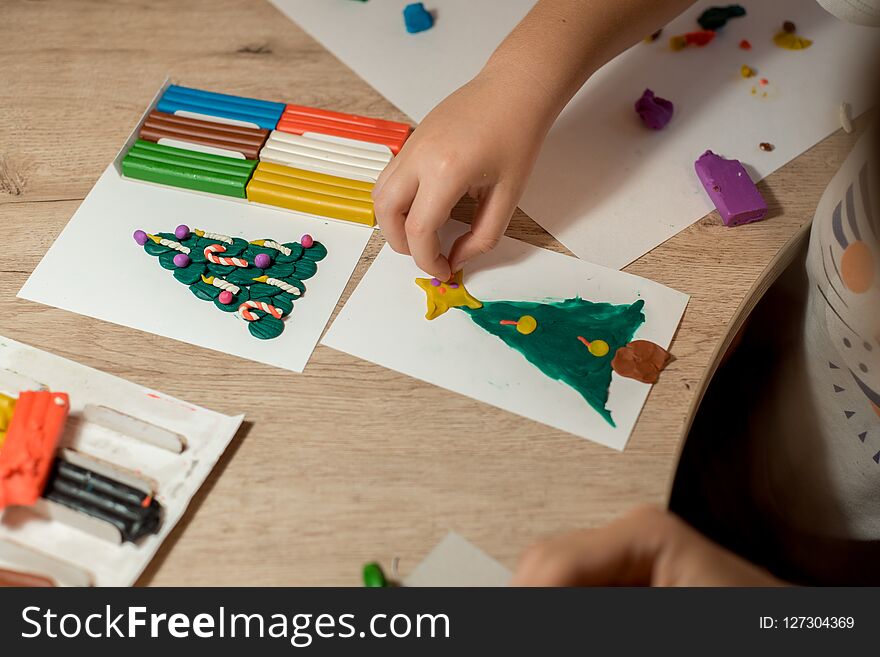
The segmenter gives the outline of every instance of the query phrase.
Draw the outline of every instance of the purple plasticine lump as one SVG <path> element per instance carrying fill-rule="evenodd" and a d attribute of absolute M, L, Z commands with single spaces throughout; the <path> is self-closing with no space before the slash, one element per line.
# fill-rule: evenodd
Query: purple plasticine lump
<path fill-rule="evenodd" d="M 707 150 L 695 163 L 695 170 L 708 195 L 716 207 L 725 226 L 735 226 L 764 219 L 767 213 L 767 204 L 742 164 L 737 160 L 727 160 Z"/>
<path fill-rule="evenodd" d="M 655 130 L 663 129 L 669 122 L 673 116 L 674 106 L 672 102 L 663 98 L 657 97 L 651 89 L 645 89 L 642 96 L 635 102 L 635 110 L 639 115 L 644 124 L 649 128 Z"/>

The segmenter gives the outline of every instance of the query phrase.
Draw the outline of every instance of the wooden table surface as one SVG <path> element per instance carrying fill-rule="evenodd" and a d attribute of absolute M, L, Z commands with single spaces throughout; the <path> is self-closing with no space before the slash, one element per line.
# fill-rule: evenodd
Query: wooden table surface
<path fill-rule="evenodd" d="M 665 503 L 681 445 L 700 395 L 734 326 L 778 265 L 777 258 L 808 223 L 821 193 L 854 139 L 839 131 L 760 185 L 771 207 L 771 219 L 751 226 L 726 230 L 713 213 L 626 268 L 692 296 L 672 349 L 676 359 L 653 389 L 627 448 L 622 454 L 319 345 L 303 376 L 17 299 L 16 293 L 116 153 L 166 76 L 191 86 L 401 120 L 408 119 L 267 2 L 249 0 L 139 1 L 4 0 L 0 5 L 0 229 L 4 256 L 0 265 L 0 334 L 225 413 L 246 412 L 248 421 L 140 582 L 158 585 L 357 585 L 362 563 L 399 557 L 401 574 L 408 572 L 450 529 L 459 532 L 511 568 L 523 548 L 546 533 L 604 523 L 639 502 Z M 548 249 L 566 250 L 519 210 L 507 234 Z M 384 242 L 375 234 L 338 306 L 343 304 Z M 193 370 L 186 378 L 170 376 L 176 360 L 185 355 Z M 463 201 L 454 217 L 467 220 L 473 206 Z M 289 413 L 293 404 L 309 413 Z M 249 382 L 238 382 L 243 368 Z"/>

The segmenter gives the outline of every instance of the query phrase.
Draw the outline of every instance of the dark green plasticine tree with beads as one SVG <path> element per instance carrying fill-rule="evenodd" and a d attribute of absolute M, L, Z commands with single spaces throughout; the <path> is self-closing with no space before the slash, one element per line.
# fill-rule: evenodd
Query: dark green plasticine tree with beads
<path fill-rule="evenodd" d="M 197 298 L 214 303 L 219 310 L 237 314 L 247 322 L 250 333 L 258 339 L 273 339 L 284 331 L 284 318 L 291 313 L 294 301 L 306 293 L 304 281 L 317 273 L 317 263 L 327 255 L 326 248 L 306 233 L 299 242 L 279 243 L 269 239 L 251 241 L 208 232 L 181 225 L 172 233 L 149 234 L 141 230 L 135 231 L 134 239 L 149 255 L 156 256 L 161 266 L 173 272 L 174 278 L 186 285 Z"/>

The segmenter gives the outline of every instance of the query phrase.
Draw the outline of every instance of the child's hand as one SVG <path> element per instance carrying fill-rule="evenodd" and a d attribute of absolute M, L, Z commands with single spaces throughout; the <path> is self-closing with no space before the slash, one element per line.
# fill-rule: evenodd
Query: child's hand
<path fill-rule="evenodd" d="M 635 511 L 603 528 L 579 531 L 557 537 L 531 547 L 523 556 L 511 586 L 607 586 L 611 585 L 694 586 L 781 586 L 783 582 L 708 540 L 674 515 L 653 507 L 647 507 Z"/>
<path fill-rule="evenodd" d="M 552 117 L 546 110 L 545 93 L 538 85 L 525 89 L 521 78 L 486 70 L 437 106 L 425 119 L 378 179 L 373 192 L 376 217 L 385 237 L 395 251 L 412 255 L 417 265 L 430 275 L 445 281 L 467 261 L 494 248 L 510 221 Z M 447 258 L 441 253 L 437 231 L 449 218 L 451 210 L 466 193 L 480 201 L 469 232 L 457 239 Z"/>

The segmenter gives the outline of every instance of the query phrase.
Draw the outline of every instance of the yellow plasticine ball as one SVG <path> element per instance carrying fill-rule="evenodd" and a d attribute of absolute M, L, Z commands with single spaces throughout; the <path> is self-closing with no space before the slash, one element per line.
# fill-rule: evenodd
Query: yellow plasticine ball
<path fill-rule="evenodd" d="M 605 341 L 601 340 L 593 340 L 590 344 L 589 349 L 590 353 L 597 357 L 604 357 L 609 353 L 610 349 L 609 345 Z"/>
<path fill-rule="evenodd" d="M 525 315 L 518 320 L 516 328 L 522 334 L 528 335 L 535 331 L 537 327 L 537 322 L 533 316 Z"/>

